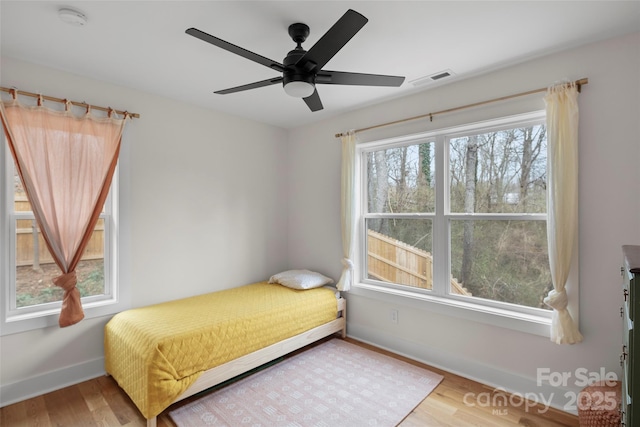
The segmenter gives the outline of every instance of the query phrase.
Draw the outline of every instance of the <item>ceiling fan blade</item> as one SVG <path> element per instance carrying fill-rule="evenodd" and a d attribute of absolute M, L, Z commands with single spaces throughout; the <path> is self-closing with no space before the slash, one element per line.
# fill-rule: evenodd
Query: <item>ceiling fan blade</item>
<path fill-rule="evenodd" d="M 231 88 L 213 92 L 216 94 L 227 94 L 239 92 L 262 87 L 268 86 L 279 83 L 283 81 L 283 77 L 279 77 L 256 82 Z"/>
<path fill-rule="evenodd" d="M 323 109 L 323 106 L 318 93 L 316 89 L 313 94 L 308 97 L 304 98 L 303 98 L 305 102 L 312 112 L 318 111 Z"/>
<path fill-rule="evenodd" d="M 296 66 L 304 68 L 308 71 L 319 70 L 358 32 L 369 20 L 354 10 L 349 9 L 297 62 Z"/>
<path fill-rule="evenodd" d="M 345 72 L 322 70 L 316 75 L 316 84 L 327 84 L 350 85 L 379 86 L 397 87 L 401 86 L 405 79 L 403 76 L 395 76 L 371 74 Z"/>
<path fill-rule="evenodd" d="M 284 70 L 283 64 L 252 52 L 218 38 L 195 28 L 190 28 L 186 30 L 187 34 L 214 45 L 228 51 L 260 64 L 280 72 Z"/>

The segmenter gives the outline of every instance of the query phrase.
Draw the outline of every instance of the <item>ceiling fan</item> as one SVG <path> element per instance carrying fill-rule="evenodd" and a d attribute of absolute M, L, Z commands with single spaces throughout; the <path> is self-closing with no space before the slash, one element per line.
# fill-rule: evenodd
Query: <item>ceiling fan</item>
<path fill-rule="evenodd" d="M 264 57 L 194 28 L 187 29 L 186 33 L 192 36 L 282 73 L 282 77 L 277 77 L 214 92 L 218 94 L 228 94 L 267 86 L 282 83 L 287 94 L 294 97 L 303 98 L 305 102 L 312 112 L 324 109 L 316 88 L 317 84 L 355 85 L 399 87 L 404 81 L 405 77 L 323 70 L 322 68 L 369 20 L 354 10 L 349 9 L 307 52 L 301 46 L 309 34 L 309 27 L 302 23 L 295 23 L 289 26 L 288 33 L 297 46 L 287 54 L 282 63 Z"/>

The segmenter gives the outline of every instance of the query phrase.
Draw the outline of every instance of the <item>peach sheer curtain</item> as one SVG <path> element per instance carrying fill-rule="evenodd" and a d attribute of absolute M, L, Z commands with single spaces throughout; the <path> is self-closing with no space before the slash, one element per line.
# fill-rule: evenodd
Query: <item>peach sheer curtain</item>
<path fill-rule="evenodd" d="M 8 144 L 38 225 L 48 248 L 62 274 L 53 279 L 54 284 L 64 290 L 59 322 L 60 327 L 70 326 L 82 320 L 84 315 L 78 289 L 75 269 L 90 238 L 106 199 L 117 162 L 123 129 L 128 115 L 121 119 L 111 117 L 99 118 L 93 116 L 89 110 L 82 118 L 72 114 L 67 103 L 65 111 L 55 111 L 43 106 L 40 98 L 37 106 L 25 106 L 20 104 L 14 92 L 12 101 L 0 104 L 0 115 Z"/>

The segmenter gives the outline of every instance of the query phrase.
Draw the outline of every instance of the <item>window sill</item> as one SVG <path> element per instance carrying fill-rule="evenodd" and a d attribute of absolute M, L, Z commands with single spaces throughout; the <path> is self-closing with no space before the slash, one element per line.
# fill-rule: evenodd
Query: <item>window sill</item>
<path fill-rule="evenodd" d="M 58 321 L 60 312 L 60 308 L 51 309 L 51 310 L 21 314 L 17 314 L 7 317 L 0 326 L 0 336 L 4 336 L 27 331 L 52 327 L 58 327 Z M 106 316 L 113 315 L 127 308 L 124 303 L 111 299 L 82 304 L 85 316 L 84 319 L 88 319 Z"/>
<path fill-rule="evenodd" d="M 549 338 L 550 332 L 551 318 L 546 316 L 539 316 L 521 313 L 504 309 L 490 307 L 466 301 L 462 301 L 431 295 L 422 294 L 414 292 L 389 288 L 373 284 L 358 283 L 348 292 L 353 294 L 389 303 L 404 305 L 415 309 L 434 312 L 438 314 L 457 317 L 475 322 L 479 322 L 499 327 Z"/>

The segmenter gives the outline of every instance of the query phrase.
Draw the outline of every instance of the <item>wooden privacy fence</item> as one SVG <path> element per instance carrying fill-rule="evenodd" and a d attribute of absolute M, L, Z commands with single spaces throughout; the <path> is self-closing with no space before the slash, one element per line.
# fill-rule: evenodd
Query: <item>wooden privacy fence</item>
<path fill-rule="evenodd" d="M 425 289 L 432 289 L 432 255 L 428 252 L 407 244 L 403 242 L 372 230 L 368 230 L 368 274 L 370 278 Z M 472 296 L 467 290 L 452 277 L 451 282 L 451 293 Z"/>
<path fill-rule="evenodd" d="M 41 233 L 36 224 L 36 220 L 17 220 L 16 227 L 16 266 L 32 266 L 37 269 L 42 264 L 48 264 L 54 262 L 47 248 Z M 99 219 L 91 238 L 85 249 L 82 260 L 100 259 L 104 258 L 104 223 L 103 219 Z M 20 212 L 30 211 L 31 209 L 28 200 L 24 197 L 16 196 L 15 203 L 15 211 Z"/>

